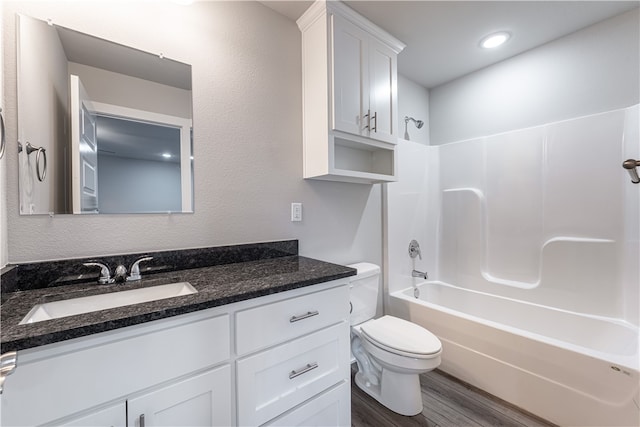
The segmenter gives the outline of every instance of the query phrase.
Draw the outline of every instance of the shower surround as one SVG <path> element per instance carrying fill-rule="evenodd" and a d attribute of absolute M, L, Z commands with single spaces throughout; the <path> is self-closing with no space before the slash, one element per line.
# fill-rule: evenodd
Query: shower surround
<path fill-rule="evenodd" d="M 387 260 L 387 311 L 428 327 L 443 340 L 443 369 L 541 416 L 561 424 L 602 425 L 612 422 L 635 425 L 640 421 L 638 387 L 638 329 L 640 314 L 640 186 L 631 183 L 621 161 L 640 157 L 639 106 L 632 107 L 444 145 L 429 147 L 405 141 L 400 142 L 400 182 L 387 185 L 387 238 L 389 249 Z M 423 249 L 423 260 L 412 260 L 406 253 L 409 240 L 417 238 Z M 525 353 L 499 352 L 499 348 L 527 348 L 528 354 L 549 355 L 535 363 Z M 429 270 L 431 280 L 426 282 L 410 277 L 412 269 Z M 412 300 L 414 287 L 420 289 L 421 298 Z M 551 319 L 571 319 L 555 327 Z M 569 335 L 550 332 L 565 327 Z M 608 330 L 620 330 L 620 334 L 607 334 Z M 497 316 L 503 306 L 507 315 Z M 569 376 L 567 368 L 579 369 Z M 482 343 L 473 337 L 487 337 Z M 572 381 L 581 377 L 590 381 Z"/>

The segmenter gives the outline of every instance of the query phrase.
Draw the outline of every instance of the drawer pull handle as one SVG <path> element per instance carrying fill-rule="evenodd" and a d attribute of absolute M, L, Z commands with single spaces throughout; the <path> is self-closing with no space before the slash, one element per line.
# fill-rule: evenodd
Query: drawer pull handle
<path fill-rule="evenodd" d="M 297 316 L 292 316 L 290 319 L 290 323 L 292 323 L 309 318 L 314 316 L 319 315 L 319 311 L 315 310 L 317 311 L 310 311 L 305 314 L 304 314 Z"/>
<path fill-rule="evenodd" d="M 314 362 L 314 363 L 307 364 L 305 367 L 297 371 L 296 370 L 292 370 L 289 375 L 289 379 L 293 379 L 314 369 L 318 368 L 318 364 Z"/>

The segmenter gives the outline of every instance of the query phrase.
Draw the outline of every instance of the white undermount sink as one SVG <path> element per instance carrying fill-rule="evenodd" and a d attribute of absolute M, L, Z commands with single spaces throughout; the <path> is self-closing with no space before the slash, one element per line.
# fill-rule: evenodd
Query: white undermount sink
<path fill-rule="evenodd" d="M 76 298 L 44 303 L 35 305 L 19 324 L 27 324 L 101 310 L 135 304 L 197 293 L 196 289 L 188 282 L 179 282 L 136 289 Z"/>

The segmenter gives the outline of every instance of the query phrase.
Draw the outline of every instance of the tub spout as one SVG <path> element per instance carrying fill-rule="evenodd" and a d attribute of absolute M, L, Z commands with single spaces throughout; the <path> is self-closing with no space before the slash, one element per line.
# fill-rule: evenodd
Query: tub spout
<path fill-rule="evenodd" d="M 412 277 L 421 278 L 427 280 L 428 278 L 428 273 L 426 272 L 422 272 L 417 270 L 413 270 L 412 273 Z"/>

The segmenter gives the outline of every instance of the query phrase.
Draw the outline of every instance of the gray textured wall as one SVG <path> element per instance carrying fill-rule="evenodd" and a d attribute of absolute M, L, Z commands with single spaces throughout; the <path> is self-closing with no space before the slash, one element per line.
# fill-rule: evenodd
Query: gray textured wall
<path fill-rule="evenodd" d="M 295 23 L 256 2 L 198 2 L 186 7 L 167 2 L 152 5 L 144 2 L 3 2 L 6 118 L 9 141 L 16 140 L 15 12 L 19 12 L 41 19 L 51 18 L 54 23 L 168 57 L 192 65 L 194 99 L 195 213 L 170 215 L 43 216 L 18 216 L 17 152 L 14 141 L 7 153 L 8 262 L 19 262 L 181 248 L 189 248 L 295 238 L 299 239 L 301 254 L 330 261 L 346 263 L 360 261 L 381 262 L 381 195 L 380 186 L 302 180 L 301 57 L 300 33 Z M 290 202 L 303 202 L 304 220 L 300 223 L 290 223 Z"/>

